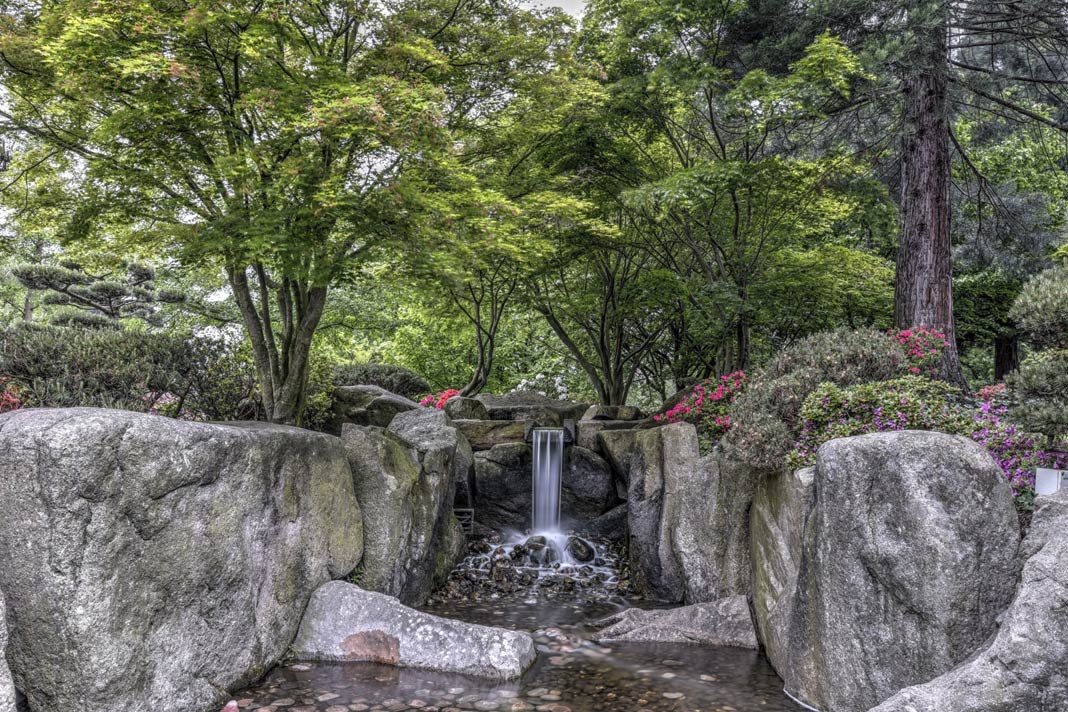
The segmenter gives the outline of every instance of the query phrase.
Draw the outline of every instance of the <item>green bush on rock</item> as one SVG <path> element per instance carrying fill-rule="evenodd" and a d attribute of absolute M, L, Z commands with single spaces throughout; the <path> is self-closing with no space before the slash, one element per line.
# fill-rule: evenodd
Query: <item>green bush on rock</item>
<path fill-rule="evenodd" d="M 886 380 L 899 376 L 906 361 L 904 348 L 880 331 L 839 329 L 810 336 L 785 349 L 752 377 L 746 390 L 735 402 L 731 410 L 732 426 L 723 442 L 724 447 L 732 456 L 757 469 L 772 470 L 783 466 L 802 428 L 801 410 L 807 397 L 824 382 L 844 386 Z"/>
<path fill-rule="evenodd" d="M 249 359 L 240 346 L 217 340 L 121 329 L 86 329 L 22 324 L 0 333 L 0 379 L 15 389 L 24 407 L 93 407 L 112 408 L 203 420 L 229 420 L 256 417 L 254 376 Z"/>
<path fill-rule="evenodd" d="M 833 439 L 881 431 L 910 429 L 939 431 L 954 434 L 970 434 L 975 428 L 974 417 L 962 408 L 960 391 L 947 383 L 913 375 L 896 379 L 845 387 L 832 383 L 823 383 L 807 397 L 800 412 L 802 430 L 786 462 L 791 469 L 813 465 L 819 445 Z"/>
<path fill-rule="evenodd" d="M 374 385 L 413 400 L 417 400 L 424 394 L 431 390 L 431 386 L 422 376 L 407 368 L 391 364 L 369 363 L 351 363 L 334 366 L 333 381 L 334 386 Z"/>

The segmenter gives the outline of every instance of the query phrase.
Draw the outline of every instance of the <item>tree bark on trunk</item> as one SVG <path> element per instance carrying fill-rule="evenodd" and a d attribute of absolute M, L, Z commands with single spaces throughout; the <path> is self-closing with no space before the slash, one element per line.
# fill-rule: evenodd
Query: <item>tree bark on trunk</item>
<path fill-rule="evenodd" d="M 322 317 L 328 291 L 326 287 L 312 286 L 288 279 L 274 284 L 261 266 L 255 266 L 259 290 L 258 304 L 248 279 L 248 267 L 234 266 L 228 269 L 228 278 L 244 322 L 251 343 L 263 406 L 269 421 L 277 423 L 299 425 L 304 407 L 313 335 Z M 272 290 L 277 300 L 281 332 L 276 338 L 274 319 L 270 307 Z"/>
<path fill-rule="evenodd" d="M 956 343 L 953 313 L 950 185 L 951 175 L 948 100 L 948 72 L 947 21 L 943 13 L 943 22 L 916 31 L 923 46 L 916 63 L 903 78 L 904 112 L 902 207 L 902 230 L 896 263 L 894 323 L 897 328 L 927 327 L 943 331 L 950 346 L 944 350 L 941 377 L 958 386 L 966 387 Z"/>
<path fill-rule="evenodd" d="M 1005 335 L 999 335 L 994 338 L 994 376 L 996 381 L 1002 381 L 1008 375 L 1018 369 L 1020 362 L 1019 338 L 1016 333 Z"/>

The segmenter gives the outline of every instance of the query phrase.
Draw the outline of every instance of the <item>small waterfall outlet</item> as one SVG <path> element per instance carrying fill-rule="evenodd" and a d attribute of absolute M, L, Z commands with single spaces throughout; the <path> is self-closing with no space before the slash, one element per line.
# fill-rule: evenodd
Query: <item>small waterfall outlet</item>
<path fill-rule="evenodd" d="M 564 448 L 564 431 L 560 429 L 534 429 L 533 434 L 533 498 L 532 527 L 535 532 L 555 533 L 560 531 L 560 502 L 561 482 Z"/>

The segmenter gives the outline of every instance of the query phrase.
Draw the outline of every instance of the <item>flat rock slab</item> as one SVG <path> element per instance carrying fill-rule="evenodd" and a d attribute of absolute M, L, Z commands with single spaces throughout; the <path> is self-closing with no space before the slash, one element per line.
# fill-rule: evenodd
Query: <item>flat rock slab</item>
<path fill-rule="evenodd" d="M 733 596 L 715 601 L 665 610 L 655 610 L 629 609 L 599 621 L 596 625 L 604 627 L 593 638 L 598 641 L 605 642 L 613 641 L 683 643 L 756 649 L 758 646 L 746 596 Z"/>
<path fill-rule="evenodd" d="M 502 679 L 517 679 L 533 662 L 536 656 L 533 639 L 526 633 L 444 619 L 406 607 L 393 597 L 364 590 L 352 584 L 336 581 L 321 586 L 311 598 L 292 648 L 295 659 L 311 661 L 370 661 L 400 666 Z"/>
<path fill-rule="evenodd" d="M 521 421 L 504 421 L 460 419 L 454 421 L 455 426 L 463 433 L 474 451 L 488 450 L 499 444 L 523 444 L 525 435 L 525 424 Z"/>

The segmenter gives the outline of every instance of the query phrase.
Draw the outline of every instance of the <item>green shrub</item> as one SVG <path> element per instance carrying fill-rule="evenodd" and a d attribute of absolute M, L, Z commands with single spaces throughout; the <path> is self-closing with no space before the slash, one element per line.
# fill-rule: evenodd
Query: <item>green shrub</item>
<path fill-rule="evenodd" d="M 1046 349 L 1030 355 L 1021 365 L 1018 371 L 1007 379 L 1016 405 L 1011 411 L 1011 416 L 1025 427 L 1055 440 L 1068 434 L 1068 266 L 1057 266 L 1040 273 L 1025 284 L 1013 306 L 1010 314 L 1034 345 Z"/>
<path fill-rule="evenodd" d="M 1029 510 L 1033 505 L 1036 467 L 1068 467 L 1068 457 L 1042 446 L 1039 438 L 1005 417 L 1007 409 L 1000 398 L 1005 386 L 986 387 L 978 393 L 978 400 L 973 400 L 945 382 L 910 375 L 893 380 L 843 387 L 828 383 L 821 384 L 806 400 L 801 412 L 803 425 L 795 447 L 787 459 L 787 466 L 794 468 L 814 464 L 819 446 L 830 440 L 870 433 L 914 429 L 934 431 L 966 436 L 986 448 L 1013 489 L 1018 507 Z"/>
<path fill-rule="evenodd" d="M 794 448 L 788 457 L 787 464 L 791 469 L 813 464 L 819 446 L 832 439 L 876 432 L 910 429 L 933 430 L 955 434 L 970 434 L 975 428 L 974 416 L 962 405 L 962 396 L 959 390 L 945 382 L 909 374 L 901 378 L 846 387 L 831 383 L 823 383 L 807 397 L 800 411 L 801 430 Z"/>
<path fill-rule="evenodd" d="M 118 329 L 84 329 L 54 326 L 20 325 L 0 333 L 0 378 L 15 387 L 24 407 L 98 407 L 124 409 L 198 420 L 252 419 L 257 417 L 255 375 L 245 347 L 219 339 L 206 339 Z"/>
<path fill-rule="evenodd" d="M 733 404 L 730 415 L 732 426 L 722 444 L 732 456 L 757 469 L 773 470 L 783 466 L 801 431 L 800 412 L 806 398 L 824 382 L 845 386 L 885 380 L 900 376 L 907 363 L 905 350 L 888 335 L 874 330 L 856 330 L 841 329 L 813 335 L 789 346 L 751 377 L 747 389 Z"/>
<path fill-rule="evenodd" d="M 16 386 L 26 407 L 69 407 L 86 406 L 151 411 L 165 395 L 179 393 L 193 363 L 191 346 L 183 339 L 178 337 L 115 329 L 89 330 L 72 328 L 19 325 L 0 334 L 0 374 Z"/>
<path fill-rule="evenodd" d="M 187 341 L 192 364 L 182 369 L 184 377 L 179 386 L 180 412 L 161 410 L 163 414 L 208 421 L 253 420 L 263 419 L 257 386 L 257 379 L 249 345 L 245 340 L 237 341 L 220 338 L 195 338 Z"/>
<path fill-rule="evenodd" d="M 430 384 L 422 377 L 408 368 L 389 364 L 367 363 L 352 363 L 334 366 L 333 381 L 334 386 L 374 385 L 416 401 L 431 390 Z"/>
<path fill-rule="evenodd" d="M 1045 435 L 1053 441 L 1068 435 L 1068 349 L 1051 349 L 1030 355 L 1024 361 L 1017 372 L 1008 377 L 1007 382 L 1012 390 L 1015 404 L 1010 413 L 1013 419 L 1027 429 Z"/>
<path fill-rule="evenodd" d="M 320 358 L 312 360 L 305 395 L 305 406 L 301 416 L 300 426 L 322 432 L 328 432 L 337 425 L 334 422 L 334 390 L 337 385 L 349 385 L 342 383 L 338 383 L 336 379 L 338 367 Z"/>
<path fill-rule="evenodd" d="M 1046 348 L 1068 349 L 1068 266 L 1057 266 L 1044 271 L 1025 283 L 1010 312 L 1010 316 L 1027 335 L 1034 345 Z"/>

